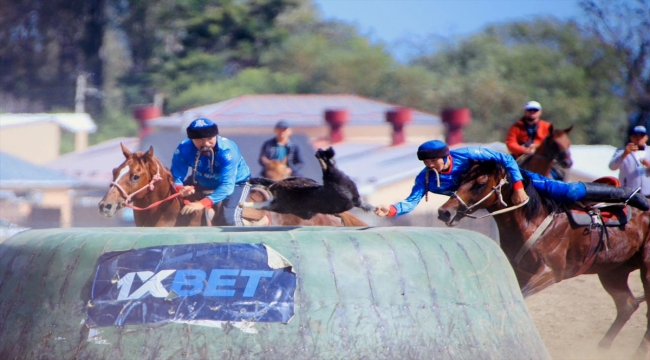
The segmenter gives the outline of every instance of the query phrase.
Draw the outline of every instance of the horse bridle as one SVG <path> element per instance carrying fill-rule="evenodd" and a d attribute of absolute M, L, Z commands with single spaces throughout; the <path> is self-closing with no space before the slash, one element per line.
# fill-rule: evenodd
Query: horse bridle
<path fill-rule="evenodd" d="M 500 180 L 498 184 L 494 186 L 490 192 L 480 200 L 469 207 L 462 199 L 462 198 L 457 195 L 457 191 L 452 193 L 451 197 L 456 199 L 461 205 L 466 208 L 462 210 L 458 210 L 458 213 L 464 217 L 468 217 L 474 219 L 481 219 L 486 217 L 491 216 L 514 210 L 525 205 L 529 199 L 527 199 L 520 204 L 515 205 L 508 207 L 507 203 L 503 199 L 503 195 L 501 189 L 504 185 L 508 183 L 507 179 L 505 177 Z M 487 214 L 482 216 L 475 216 L 470 213 L 475 207 L 483 202 L 489 198 L 493 193 L 496 193 L 498 197 L 500 203 L 506 207 L 504 208 Z"/>
<path fill-rule="evenodd" d="M 556 160 L 559 162 L 565 158 L 567 153 L 568 153 L 568 150 L 558 150 L 557 152 L 551 151 L 552 144 L 551 140 L 553 136 L 549 135 L 544 139 L 545 149 L 545 154 L 543 155 L 536 155 L 538 156 L 542 156 L 550 162 L 551 161 Z"/>
<path fill-rule="evenodd" d="M 153 191 L 155 187 L 155 182 L 162 180 L 162 177 L 160 173 L 160 167 L 156 161 L 157 170 L 156 173 L 152 178 L 150 182 L 131 194 L 128 194 L 117 182 L 113 181 L 109 184 L 112 186 L 115 186 L 125 198 L 124 202 L 124 206 L 136 210 L 146 210 L 156 206 L 163 202 L 174 198 L 180 195 L 180 193 L 173 194 L 165 199 L 154 203 L 145 208 L 140 208 L 129 204 L 132 200 L 133 196 L 147 189 Z"/>

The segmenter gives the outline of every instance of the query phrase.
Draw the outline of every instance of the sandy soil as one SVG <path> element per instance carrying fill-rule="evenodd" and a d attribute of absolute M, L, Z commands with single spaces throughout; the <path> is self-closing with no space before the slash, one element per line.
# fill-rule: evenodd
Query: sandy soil
<path fill-rule="evenodd" d="M 596 275 L 583 275 L 554 285 L 526 299 L 528 309 L 553 360 L 578 359 L 593 359 L 597 360 L 622 359 L 629 359 L 633 355 L 645 332 L 647 306 L 642 304 L 625 326 L 614 341 L 612 347 L 607 351 L 598 349 L 597 345 L 615 318 L 616 310 L 612 299 L 602 287 Z M 642 295 L 642 287 L 639 277 L 639 271 L 631 273 L 629 281 L 630 286 L 636 297 Z"/>

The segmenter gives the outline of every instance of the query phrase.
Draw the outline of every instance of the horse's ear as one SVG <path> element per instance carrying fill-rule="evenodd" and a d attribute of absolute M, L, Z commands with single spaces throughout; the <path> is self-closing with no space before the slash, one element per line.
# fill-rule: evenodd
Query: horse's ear
<path fill-rule="evenodd" d="M 288 165 L 288 157 L 285 156 L 285 157 L 282 161 L 281 163 L 285 165 Z"/>
<path fill-rule="evenodd" d="M 552 134 L 554 130 L 553 124 L 550 124 L 549 129 L 549 134 Z"/>
<path fill-rule="evenodd" d="M 121 148 L 124 155 L 126 159 L 129 159 L 132 155 L 131 151 L 127 148 L 121 143 L 120 144 Z"/>
<path fill-rule="evenodd" d="M 564 132 L 568 134 L 569 133 L 571 132 L 574 126 L 573 123 L 571 126 L 566 129 L 564 129 Z"/>
<path fill-rule="evenodd" d="M 154 151 L 152 144 L 146 154 L 149 158 L 153 158 L 154 152 Z"/>

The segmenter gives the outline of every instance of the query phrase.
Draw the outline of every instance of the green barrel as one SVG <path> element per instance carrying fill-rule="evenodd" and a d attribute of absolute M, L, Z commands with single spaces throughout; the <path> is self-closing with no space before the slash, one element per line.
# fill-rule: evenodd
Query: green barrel
<path fill-rule="evenodd" d="M 510 264 L 494 241 L 476 232 L 457 229 L 407 227 L 347 228 L 311 227 L 225 228 L 86 228 L 30 230 L 18 234 L 0 243 L 0 359 L 9 359 L 463 359 L 549 359 L 549 355 L 526 308 Z"/>

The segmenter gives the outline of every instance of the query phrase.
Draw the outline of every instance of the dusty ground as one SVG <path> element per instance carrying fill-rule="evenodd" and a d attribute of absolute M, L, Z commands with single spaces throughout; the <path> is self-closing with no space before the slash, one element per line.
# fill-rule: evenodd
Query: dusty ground
<path fill-rule="evenodd" d="M 608 360 L 613 359 L 629 359 L 633 355 L 645 332 L 647 306 L 642 304 L 616 338 L 611 348 L 607 351 L 597 349 L 597 345 L 615 318 L 616 310 L 611 297 L 606 293 L 595 275 L 583 275 L 554 285 L 526 299 L 528 309 L 553 360 L 582 359 Z M 639 277 L 639 271 L 631 273 L 629 282 L 635 296 L 640 296 L 642 292 L 642 286 Z"/>

